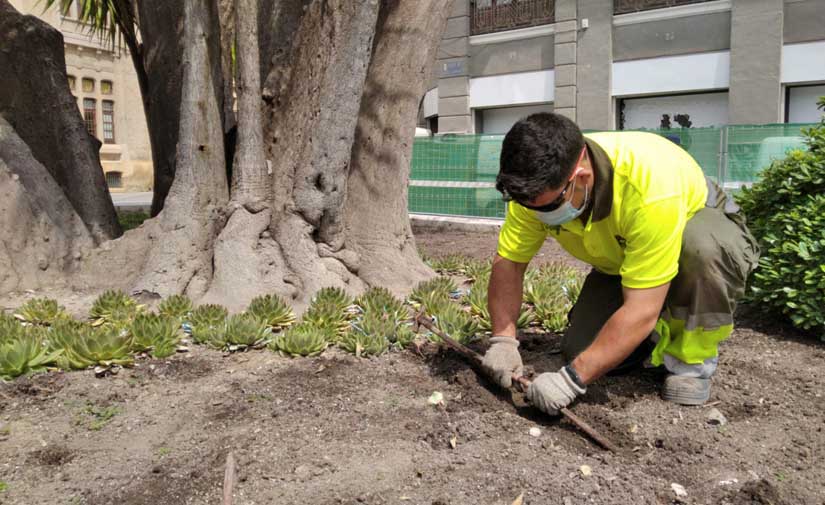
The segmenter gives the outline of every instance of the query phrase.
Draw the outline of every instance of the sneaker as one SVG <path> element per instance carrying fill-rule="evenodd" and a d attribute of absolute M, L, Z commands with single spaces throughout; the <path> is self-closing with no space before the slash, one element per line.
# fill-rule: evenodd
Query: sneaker
<path fill-rule="evenodd" d="M 697 378 L 671 374 L 666 377 L 662 391 L 662 396 L 665 400 L 684 405 L 702 405 L 709 399 L 711 382 L 710 378 Z"/>

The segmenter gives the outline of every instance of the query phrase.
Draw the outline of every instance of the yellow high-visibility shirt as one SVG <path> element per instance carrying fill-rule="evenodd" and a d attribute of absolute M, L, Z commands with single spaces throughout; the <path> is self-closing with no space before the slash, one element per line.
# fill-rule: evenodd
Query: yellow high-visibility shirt
<path fill-rule="evenodd" d="M 539 220 L 535 212 L 514 202 L 509 202 L 507 215 L 498 239 L 498 255 L 515 262 L 527 264 L 537 252 L 548 235 L 554 237 L 567 252 L 604 273 L 621 276 L 623 286 L 631 288 L 647 288 L 659 286 L 672 280 L 677 274 L 683 231 L 688 220 L 705 205 L 707 194 L 706 180 L 700 166 L 684 149 L 659 135 L 641 132 L 603 132 L 584 135 L 596 177 L 595 189 L 589 198 L 595 200 L 586 225 L 580 217 L 559 227 L 548 226 Z"/>

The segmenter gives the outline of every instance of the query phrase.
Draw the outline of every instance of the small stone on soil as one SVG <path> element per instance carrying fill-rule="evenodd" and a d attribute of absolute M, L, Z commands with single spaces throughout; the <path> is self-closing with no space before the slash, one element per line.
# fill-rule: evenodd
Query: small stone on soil
<path fill-rule="evenodd" d="M 677 497 L 683 497 L 687 496 L 687 492 L 685 488 L 681 485 L 676 483 L 671 483 L 671 487 Z"/>
<path fill-rule="evenodd" d="M 723 426 L 727 423 L 727 420 L 723 414 L 716 408 L 711 408 L 706 415 L 707 424 Z"/>
<path fill-rule="evenodd" d="M 541 436 L 541 432 L 542 433 L 540 429 L 536 427 L 532 427 L 529 431 L 530 436 L 534 437 L 538 437 Z"/>
<path fill-rule="evenodd" d="M 586 477 L 592 475 L 592 469 L 590 466 L 586 465 L 581 465 L 580 470 L 581 474 Z"/>

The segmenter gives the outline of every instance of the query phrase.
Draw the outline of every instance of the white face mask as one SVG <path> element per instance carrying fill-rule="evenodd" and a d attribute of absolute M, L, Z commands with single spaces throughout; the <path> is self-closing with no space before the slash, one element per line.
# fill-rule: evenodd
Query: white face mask
<path fill-rule="evenodd" d="M 536 211 L 536 216 L 544 223 L 551 226 L 559 226 L 573 220 L 582 214 L 588 203 L 589 193 L 587 185 L 585 185 L 585 196 L 581 206 L 577 209 L 572 205 L 571 201 L 566 201 L 558 208 L 552 211 L 546 212 L 542 212 Z M 573 191 L 575 195 L 575 182 Z"/>

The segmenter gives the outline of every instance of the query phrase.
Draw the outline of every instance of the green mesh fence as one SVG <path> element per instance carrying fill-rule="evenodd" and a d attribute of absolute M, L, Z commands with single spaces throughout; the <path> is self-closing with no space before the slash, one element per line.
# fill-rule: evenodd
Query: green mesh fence
<path fill-rule="evenodd" d="M 449 134 L 426 138 L 416 138 L 413 149 L 409 195 L 409 212 L 445 215 L 504 218 L 505 206 L 494 186 L 503 135 L 462 135 Z M 759 172 L 776 159 L 782 159 L 790 149 L 806 149 L 800 130 L 808 124 L 778 124 L 774 125 L 739 125 L 735 126 L 661 130 L 645 130 L 665 136 L 678 143 L 694 157 L 707 175 L 731 191 L 756 180 Z"/>

